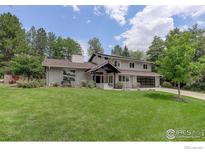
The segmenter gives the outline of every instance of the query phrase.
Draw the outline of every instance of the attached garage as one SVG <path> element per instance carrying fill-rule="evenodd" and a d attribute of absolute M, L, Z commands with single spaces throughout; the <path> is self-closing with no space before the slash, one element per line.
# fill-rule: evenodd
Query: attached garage
<path fill-rule="evenodd" d="M 144 88 L 149 87 L 155 87 L 155 77 L 143 76 L 137 76 L 137 82 L 140 83 L 140 87 L 146 87 Z"/>

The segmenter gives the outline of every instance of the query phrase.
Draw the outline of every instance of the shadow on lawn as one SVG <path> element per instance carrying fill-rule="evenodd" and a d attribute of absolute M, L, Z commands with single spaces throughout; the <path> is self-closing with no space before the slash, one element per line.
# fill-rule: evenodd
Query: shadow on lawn
<path fill-rule="evenodd" d="M 163 94 L 159 93 L 145 93 L 144 96 L 150 98 L 155 99 L 166 100 L 166 101 L 170 100 L 174 100 L 174 96 L 172 95 Z"/>
<path fill-rule="evenodd" d="M 185 98 L 179 98 L 181 99 L 177 98 L 177 96 L 171 94 L 167 94 L 155 93 L 147 93 L 145 94 L 144 95 L 144 96 L 149 98 L 156 99 L 164 100 L 168 101 L 172 101 L 184 103 L 188 103 L 191 101 L 189 99 Z"/>

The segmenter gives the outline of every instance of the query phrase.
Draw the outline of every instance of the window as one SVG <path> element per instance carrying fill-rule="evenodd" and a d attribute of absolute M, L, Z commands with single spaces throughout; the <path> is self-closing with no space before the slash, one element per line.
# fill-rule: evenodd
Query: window
<path fill-rule="evenodd" d="M 71 81 L 75 81 L 75 70 L 64 70 L 63 73 L 63 81 L 68 81 L 66 82 L 71 83 Z"/>
<path fill-rule="evenodd" d="M 114 66 L 119 67 L 120 67 L 120 62 L 118 61 L 114 61 Z"/>
<path fill-rule="evenodd" d="M 98 58 L 101 58 L 100 54 L 99 56 L 98 54 Z"/>
<path fill-rule="evenodd" d="M 147 69 L 147 64 L 143 64 L 143 69 Z"/>
<path fill-rule="evenodd" d="M 130 63 L 130 68 L 134 68 L 134 63 Z"/>
<path fill-rule="evenodd" d="M 113 76 L 111 74 L 108 79 L 109 80 L 108 83 L 113 83 Z"/>
<path fill-rule="evenodd" d="M 129 76 L 121 75 L 119 75 L 119 82 L 129 82 Z"/>
<path fill-rule="evenodd" d="M 108 57 L 104 57 L 105 60 L 108 60 Z"/>

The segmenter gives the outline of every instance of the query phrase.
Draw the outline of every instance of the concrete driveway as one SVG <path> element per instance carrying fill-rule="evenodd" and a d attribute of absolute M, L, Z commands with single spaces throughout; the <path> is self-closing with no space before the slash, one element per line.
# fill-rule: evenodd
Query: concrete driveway
<path fill-rule="evenodd" d="M 183 90 L 181 90 L 181 95 L 186 96 L 188 96 L 200 99 L 205 100 L 205 93 L 195 92 Z M 163 88 L 153 88 L 157 91 L 168 92 L 169 93 L 178 94 L 178 93 L 177 89 Z"/>

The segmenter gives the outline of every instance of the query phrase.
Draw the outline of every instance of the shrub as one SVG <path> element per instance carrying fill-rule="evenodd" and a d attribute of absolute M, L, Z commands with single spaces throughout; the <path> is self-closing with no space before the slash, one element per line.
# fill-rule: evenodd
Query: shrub
<path fill-rule="evenodd" d="M 86 80 L 82 80 L 81 83 L 82 88 L 83 87 L 87 87 L 87 81 Z"/>
<path fill-rule="evenodd" d="M 17 83 L 13 80 L 10 80 L 9 83 L 10 84 L 14 84 Z"/>
<path fill-rule="evenodd" d="M 56 82 L 57 83 L 53 83 L 52 86 L 55 87 L 59 87 L 60 85 L 60 84 Z"/>
<path fill-rule="evenodd" d="M 122 89 L 123 87 L 123 83 L 119 82 L 118 81 L 115 85 L 115 88 L 118 89 Z"/>
<path fill-rule="evenodd" d="M 36 80 L 39 82 L 39 86 L 42 87 L 44 87 L 46 85 L 46 81 L 42 79 L 43 80 Z"/>
<path fill-rule="evenodd" d="M 71 87 L 71 83 L 68 81 L 62 81 L 61 83 L 62 87 Z M 57 86 L 59 86 L 58 84 Z"/>
<path fill-rule="evenodd" d="M 44 84 L 39 80 L 34 80 L 29 82 L 20 81 L 22 82 L 17 82 L 17 87 L 22 88 L 38 88 L 44 86 Z"/>
<path fill-rule="evenodd" d="M 141 84 L 138 82 L 132 84 L 132 88 L 140 88 Z"/>
<path fill-rule="evenodd" d="M 87 86 L 88 88 L 92 88 L 96 87 L 96 83 L 92 80 L 91 80 L 87 82 Z"/>
<path fill-rule="evenodd" d="M 191 89 L 191 85 L 185 85 L 181 88 L 185 90 L 190 90 Z"/>
<path fill-rule="evenodd" d="M 166 81 L 164 81 L 162 85 L 163 87 L 168 88 L 172 88 L 173 87 L 171 83 Z"/>
<path fill-rule="evenodd" d="M 205 82 L 200 83 L 188 84 L 182 87 L 182 88 L 186 90 L 197 91 L 204 91 L 205 89 Z"/>

